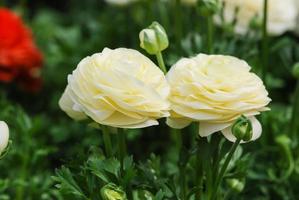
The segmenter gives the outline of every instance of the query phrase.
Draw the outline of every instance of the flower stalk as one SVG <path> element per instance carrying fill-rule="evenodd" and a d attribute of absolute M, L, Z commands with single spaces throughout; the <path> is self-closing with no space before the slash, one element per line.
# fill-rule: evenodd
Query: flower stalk
<path fill-rule="evenodd" d="M 113 156 L 113 154 L 111 142 L 111 137 L 107 126 L 102 126 L 102 131 L 104 144 L 105 150 L 106 155 L 108 158 Z"/>
<path fill-rule="evenodd" d="M 213 19 L 213 15 L 209 15 L 208 17 L 207 15 L 207 28 L 208 32 L 207 37 L 207 49 L 208 53 L 211 53 L 209 54 L 213 53 L 213 44 L 214 30 Z"/>
<path fill-rule="evenodd" d="M 177 144 L 177 148 L 179 153 L 178 167 L 179 171 L 179 182 L 181 190 L 181 195 L 180 193 L 181 199 L 186 199 L 187 193 L 186 188 L 187 190 L 186 183 L 186 173 L 185 175 L 186 169 L 186 163 L 184 157 L 185 156 L 184 153 L 183 139 L 182 134 L 183 134 L 180 130 L 176 129 L 177 130 L 173 131 L 176 137 Z"/>
<path fill-rule="evenodd" d="M 201 200 L 202 189 L 203 175 L 203 169 L 201 156 L 201 152 L 199 151 L 200 145 L 199 141 L 197 143 L 198 147 L 196 148 L 198 148 L 196 152 L 196 168 L 195 183 L 197 191 L 195 194 L 195 199 Z M 197 139 L 200 140 L 202 138 Z"/>
<path fill-rule="evenodd" d="M 268 30 L 267 24 L 268 20 L 268 0 L 264 0 L 263 14 L 263 18 L 262 35 L 262 66 L 263 64 L 262 71 L 262 79 L 266 87 L 267 85 L 266 80 L 267 76 L 268 60 L 269 55 L 268 38 L 268 34 L 267 30 Z"/>
<path fill-rule="evenodd" d="M 294 100 L 292 109 L 291 122 L 291 127 L 290 125 L 292 137 L 295 139 L 299 136 L 297 136 L 298 132 L 297 127 L 298 127 L 298 123 L 296 119 L 297 118 L 297 114 L 299 103 L 299 81 L 297 81 L 295 92 Z M 296 139 L 295 141 L 297 141 Z"/>
<path fill-rule="evenodd" d="M 125 157 L 127 153 L 126 144 L 126 137 L 124 129 L 120 128 L 116 129 L 118 130 L 118 157 L 121 164 L 121 170 L 123 170 L 123 162 Z"/>
<path fill-rule="evenodd" d="M 241 141 L 241 139 L 237 139 L 232 146 L 230 150 L 220 171 L 219 174 L 216 179 L 211 200 L 216 200 L 217 194 L 217 192 L 222 181 L 225 173 L 232 158 L 237 148 Z"/>
<path fill-rule="evenodd" d="M 163 57 L 162 52 L 158 52 L 156 55 L 156 56 L 158 63 L 158 64 L 160 68 L 163 72 L 165 75 L 167 72 L 167 71 L 164 61 Z"/>
<path fill-rule="evenodd" d="M 176 44 L 179 46 L 181 38 L 182 38 L 182 18 L 181 7 L 181 3 L 180 1 L 182 0 L 175 0 L 174 11 L 175 9 L 174 15 L 175 13 L 174 19 L 177 19 L 174 21 L 175 25 L 174 23 L 175 28 Z"/>

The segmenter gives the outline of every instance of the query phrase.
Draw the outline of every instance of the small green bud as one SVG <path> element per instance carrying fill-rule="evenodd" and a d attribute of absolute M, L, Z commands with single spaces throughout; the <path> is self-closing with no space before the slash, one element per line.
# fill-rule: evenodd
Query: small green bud
<path fill-rule="evenodd" d="M 112 183 L 110 183 L 102 187 L 100 193 L 101 191 L 101 196 L 103 199 L 104 200 L 127 200 L 126 193 L 119 187 Z"/>
<path fill-rule="evenodd" d="M 293 66 L 293 68 L 292 73 L 295 78 L 299 79 L 299 62 L 297 63 Z"/>
<path fill-rule="evenodd" d="M 144 49 L 150 54 L 156 54 L 164 50 L 168 47 L 169 44 L 168 37 L 164 28 L 157 22 L 153 22 L 148 28 L 142 30 L 139 34 L 140 43 L 140 47 Z"/>
<path fill-rule="evenodd" d="M 234 178 L 232 179 L 228 179 L 227 182 L 230 188 L 234 191 L 239 193 L 242 192 L 245 186 L 245 181 L 243 180 L 239 180 Z"/>
<path fill-rule="evenodd" d="M 219 0 L 200 0 L 202 1 L 198 1 L 199 6 L 199 10 L 200 12 L 203 16 L 207 16 L 215 14 L 219 12 L 220 12 L 222 5 Z"/>
<path fill-rule="evenodd" d="M 275 142 L 287 148 L 290 146 L 292 141 L 291 140 L 288 136 L 284 135 L 280 135 L 275 138 Z"/>
<path fill-rule="evenodd" d="M 231 130 L 233 135 L 238 139 L 240 139 L 244 141 L 250 141 L 252 137 L 253 133 L 252 129 L 252 125 L 249 119 L 244 116 L 242 116 L 238 118 L 233 125 Z"/>

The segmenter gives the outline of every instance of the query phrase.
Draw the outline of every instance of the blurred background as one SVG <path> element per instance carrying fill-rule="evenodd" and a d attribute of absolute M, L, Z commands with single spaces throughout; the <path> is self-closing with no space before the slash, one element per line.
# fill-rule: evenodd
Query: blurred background
<path fill-rule="evenodd" d="M 236 23 L 211 23 L 208 19 L 212 19 L 221 12 L 223 4 L 216 1 L 204 1 L 203 5 L 186 3 L 174 0 L 142 0 L 121 5 L 101 0 L 90 0 L 86 1 L 72 0 L 65 1 L 53 0 L 0 0 L 1 9 L 6 9 L 18 16 L 26 30 L 26 34 L 7 23 L 8 16 L 3 15 L 0 22 L 0 119 L 6 121 L 11 129 L 11 141 L 9 152 L 0 162 L 0 200 L 12 199 L 16 200 L 39 199 L 65 199 L 55 185 L 55 169 L 65 165 L 74 170 L 85 162 L 88 156 L 98 151 L 102 143 L 100 131 L 69 119 L 59 108 L 58 101 L 67 83 L 67 75 L 71 73 L 82 58 L 102 51 L 104 47 L 114 48 L 123 47 L 137 49 L 155 62 L 155 57 L 148 55 L 139 46 L 139 32 L 154 21 L 158 21 L 165 29 L 169 37 L 170 45 L 163 53 L 168 68 L 182 57 L 189 57 L 202 53 L 207 53 L 231 55 L 244 59 L 252 66 L 254 72 L 262 76 L 263 64 L 267 64 L 266 84 L 272 100 L 271 111 L 264 114 L 261 118 L 264 129 L 262 137 L 256 142 L 242 145 L 244 153 L 238 166 L 243 172 L 234 177 L 246 186 L 240 190 L 236 190 L 234 199 L 277 200 L 275 199 L 292 200 L 299 199 L 299 168 L 298 123 L 294 125 L 299 112 L 296 97 L 297 78 L 292 74 L 293 67 L 299 60 L 299 37 L 294 30 L 287 30 L 282 33 L 267 37 L 267 60 L 265 61 L 264 34 L 261 22 L 257 20 L 252 22 L 247 32 L 243 34 L 236 33 L 234 27 Z M 137 162 L 146 162 L 153 153 L 158 155 L 162 162 L 159 175 L 161 179 L 175 176 L 176 172 L 177 153 L 171 144 L 175 141 L 162 119 L 161 126 L 148 128 L 141 130 L 128 130 L 128 150 Z M 10 35 L 20 39 L 22 34 L 30 38 L 35 54 L 30 58 L 25 56 L 24 60 L 32 59 L 33 65 L 22 64 L 22 72 L 16 72 L 10 79 L 1 78 L 7 68 L 20 69 L 19 64 L 4 66 L 5 62 L 1 62 L 1 53 L 8 49 L 5 42 Z M 185 130 L 191 134 L 183 140 L 185 146 L 191 148 L 196 134 L 193 126 Z M 210 49 L 208 42 L 211 38 L 211 30 L 213 43 Z M 247 180 L 243 182 L 245 175 L 247 170 Z M 290 133 L 290 126 L 295 130 Z M 26 70 L 31 69 L 29 76 Z"/>

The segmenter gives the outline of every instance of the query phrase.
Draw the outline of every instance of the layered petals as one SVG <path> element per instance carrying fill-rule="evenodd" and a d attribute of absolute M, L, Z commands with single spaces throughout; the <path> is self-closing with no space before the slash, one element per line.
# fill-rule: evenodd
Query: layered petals
<path fill-rule="evenodd" d="M 100 53 L 98 53 L 84 59 L 79 63 L 77 68 L 72 74 L 68 76 L 68 85 L 59 103 L 60 107 L 71 117 L 78 120 L 84 119 L 87 116 L 97 123 L 115 127 L 130 128 L 141 128 L 158 124 L 157 119 L 169 116 L 169 109 L 170 105 L 167 100 L 170 90 L 169 86 L 163 73 L 155 64 L 136 50 L 121 48 L 113 50 L 106 48 Z"/>
<path fill-rule="evenodd" d="M 171 87 L 171 93 L 169 99 L 171 103 L 171 117 L 167 120 L 167 124 L 174 128 L 183 128 L 191 122 L 196 121 L 200 123 L 199 135 L 205 137 L 215 132 L 225 130 L 230 127 L 235 120 L 242 115 L 249 117 L 257 115 L 269 109 L 266 107 L 271 100 L 268 96 L 268 93 L 259 77 L 250 71 L 250 66 L 244 61 L 231 56 L 211 55 L 200 54 L 192 58 L 184 58 L 180 60 L 171 68 L 166 77 Z M 231 141 L 233 139 L 228 136 Z"/>

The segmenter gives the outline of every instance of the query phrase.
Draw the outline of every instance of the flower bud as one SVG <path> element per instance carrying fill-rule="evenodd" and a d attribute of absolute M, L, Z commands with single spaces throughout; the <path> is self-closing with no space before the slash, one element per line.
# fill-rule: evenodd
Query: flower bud
<path fill-rule="evenodd" d="M 253 133 L 252 129 L 252 125 L 249 119 L 244 116 L 242 116 L 238 118 L 232 126 L 232 129 L 231 129 L 234 136 L 238 139 L 240 139 L 244 141 L 249 141 L 252 137 Z"/>
<path fill-rule="evenodd" d="M 157 53 L 162 51 L 167 48 L 169 44 L 168 37 L 164 28 L 157 22 L 153 22 L 148 28 L 142 30 L 139 35 L 140 43 L 140 47 L 144 49 L 150 54 L 157 54 Z"/>
<path fill-rule="evenodd" d="M 207 16 L 212 15 L 218 13 L 221 9 L 221 4 L 219 0 L 201 0 L 199 4 L 199 8 L 201 13 L 203 16 Z"/>
<path fill-rule="evenodd" d="M 0 121 L 0 156 L 3 151 L 4 151 L 8 144 L 9 140 L 9 129 L 7 125 L 4 121 Z"/>
<path fill-rule="evenodd" d="M 245 186 L 245 181 L 243 180 L 239 180 L 235 178 L 231 179 L 228 179 L 227 182 L 230 188 L 234 191 L 238 192 L 238 193 L 242 192 Z"/>
<path fill-rule="evenodd" d="M 126 193 L 119 187 L 112 183 L 109 183 L 101 188 L 101 196 L 103 199 L 104 200 L 127 200 Z"/>
<path fill-rule="evenodd" d="M 293 68 L 292 73 L 295 78 L 299 79 L 299 62 L 297 63 L 293 66 Z"/>

